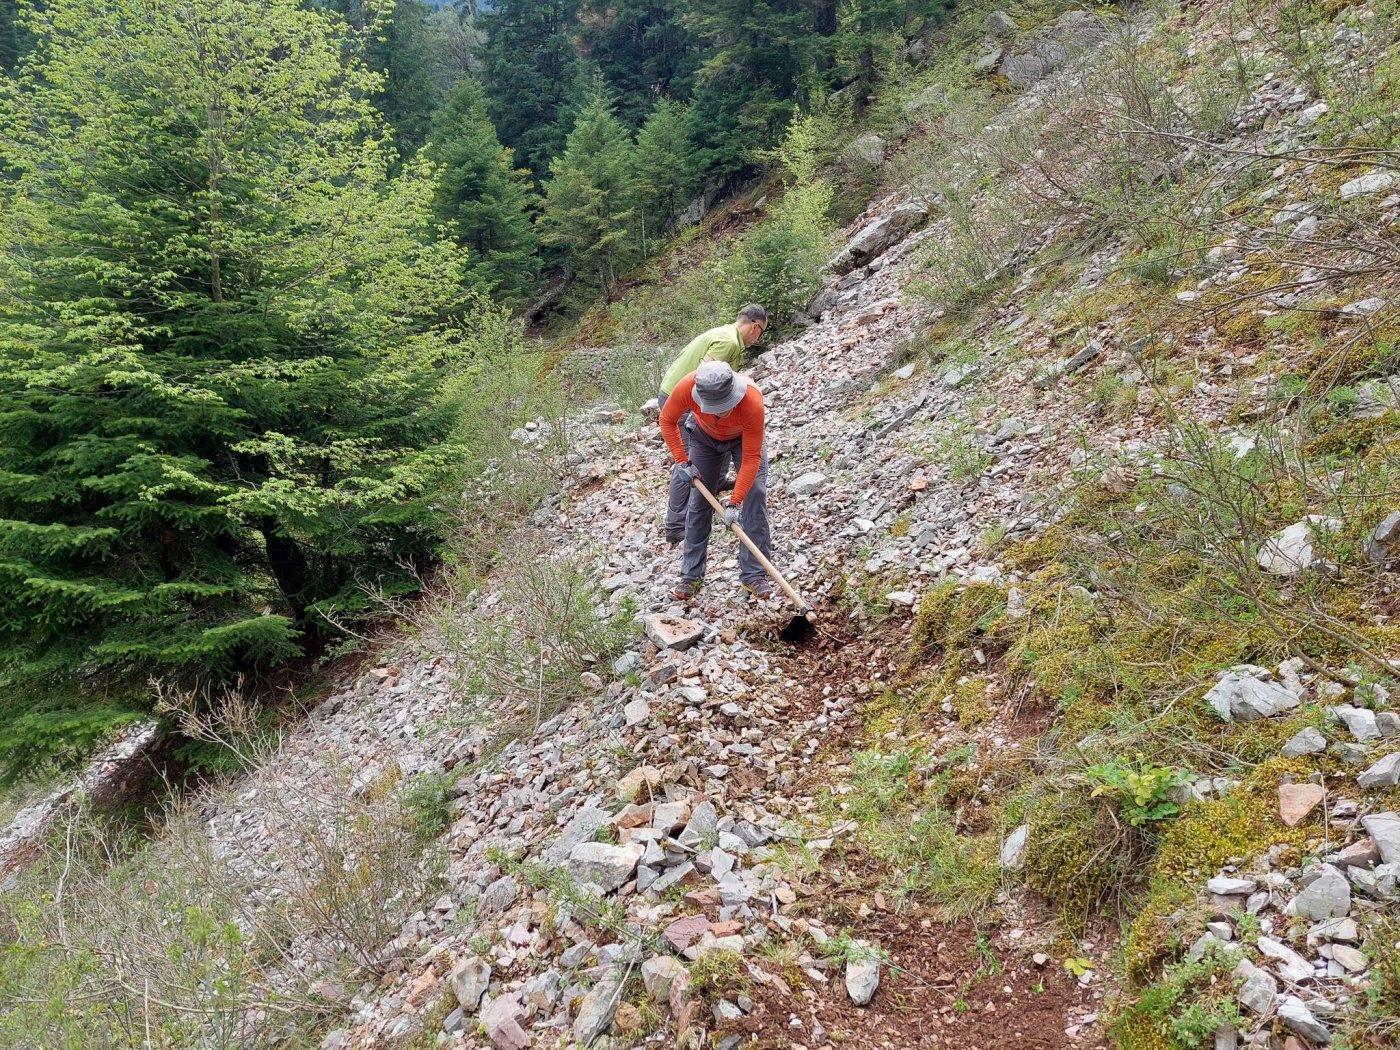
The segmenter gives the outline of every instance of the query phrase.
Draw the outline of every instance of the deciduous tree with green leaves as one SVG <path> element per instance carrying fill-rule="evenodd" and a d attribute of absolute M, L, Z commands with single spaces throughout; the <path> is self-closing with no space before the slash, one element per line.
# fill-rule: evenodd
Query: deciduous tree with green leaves
<path fill-rule="evenodd" d="M 384 122 L 371 103 L 381 79 L 354 56 L 355 38 L 337 16 L 287 0 L 51 0 L 27 15 L 36 43 L 15 79 L 0 81 L 0 343 L 0 768 L 6 773 L 73 756 L 117 722 L 144 708 L 148 675 L 196 685 L 298 655 L 329 622 L 354 611 L 366 585 L 410 586 L 406 565 L 431 556 L 444 530 L 457 452 L 449 442 L 457 413 L 446 389 L 476 317 L 464 291 L 465 253 L 431 235 L 433 181 L 423 165 L 398 173 Z"/>

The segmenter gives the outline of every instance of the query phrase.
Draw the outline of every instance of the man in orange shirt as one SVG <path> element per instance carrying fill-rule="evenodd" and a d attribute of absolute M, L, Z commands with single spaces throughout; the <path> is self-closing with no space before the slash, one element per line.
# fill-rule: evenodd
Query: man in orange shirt
<path fill-rule="evenodd" d="M 737 521 L 765 557 L 770 557 L 770 538 L 766 510 L 767 455 L 764 446 L 765 408 L 760 390 L 723 361 L 705 361 L 676 385 L 660 413 L 660 429 L 677 465 L 675 470 L 689 485 L 696 476 L 714 493 L 732 460 L 738 475 L 723 516 L 727 525 Z M 682 600 L 695 596 L 702 584 L 713 514 L 709 505 L 693 487 L 687 504 L 680 580 L 671 593 L 674 598 Z M 741 584 L 761 600 L 771 597 L 772 586 L 759 561 L 741 545 L 739 556 Z M 681 435 L 682 418 L 691 413 L 684 421 L 685 439 Z"/>

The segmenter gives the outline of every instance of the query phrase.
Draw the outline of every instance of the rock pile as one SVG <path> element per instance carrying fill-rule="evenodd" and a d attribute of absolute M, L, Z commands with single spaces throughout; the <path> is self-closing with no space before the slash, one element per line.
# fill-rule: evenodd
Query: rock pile
<path fill-rule="evenodd" d="M 1331 1023 L 1364 995 L 1372 960 L 1357 946 L 1367 939 L 1367 929 L 1387 915 L 1400 913 L 1396 888 L 1400 873 L 1400 815 L 1389 811 L 1358 817 L 1359 803 L 1339 797 L 1332 802 L 1328 814 L 1339 848 L 1294 867 L 1280 862 L 1285 850 L 1276 847 L 1244 868 L 1224 873 L 1206 882 L 1213 917 L 1188 953 L 1195 960 L 1214 952 L 1229 963 L 1235 982 L 1235 997 L 1250 1025 L 1243 1031 L 1228 1027 L 1216 1034 L 1216 1046 L 1269 1046 L 1272 1021 L 1316 1047 L 1330 1044 L 1332 1036 Z M 1319 793 L 1306 807 L 1310 813 L 1323 798 Z"/>

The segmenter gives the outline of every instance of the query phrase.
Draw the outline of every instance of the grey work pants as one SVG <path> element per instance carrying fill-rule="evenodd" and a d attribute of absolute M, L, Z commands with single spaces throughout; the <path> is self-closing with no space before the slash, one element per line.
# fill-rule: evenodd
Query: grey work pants
<path fill-rule="evenodd" d="M 668 541 L 674 542 L 684 534 L 686 511 L 691 493 L 691 487 L 673 468 L 669 481 L 667 505 L 664 530 Z M 688 424 L 693 418 L 692 413 L 686 412 L 679 421 L 680 438 L 689 457 L 689 433 Z M 668 396 L 665 392 L 658 392 L 657 398 L 659 409 L 663 409 Z"/>
<path fill-rule="evenodd" d="M 716 490 L 731 460 L 737 474 L 742 462 L 742 437 L 721 442 L 711 437 L 696 424 L 693 416 L 689 415 L 681 421 L 681 432 L 690 461 L 700 479 L 713 494 Z M 713 508 L 693 486 L 685 486 L 690 489 L 686 511 L 681 576 L 684 580 L 696 580 L 704 576 L 708 543 L 714 519 Z M 739 524 L 763 555 L 771 559 L 771 542 L 766 510 L 767 455 L 765 442 L 757 475 L 741 505 Z M 766 571 L 746 547 L 739 545 L 740 579 L 744 582 L 757 582 L 767 578 Z"/>

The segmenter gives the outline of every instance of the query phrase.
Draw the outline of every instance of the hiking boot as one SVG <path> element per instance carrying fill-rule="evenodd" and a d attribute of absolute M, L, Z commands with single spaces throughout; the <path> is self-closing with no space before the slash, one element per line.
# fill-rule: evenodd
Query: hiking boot
<path fill-rule="evenodd" d="M 670 593 L 673 599 L 684 601 L 695 597 L 699 592 L 703 583 L 703 577 L 691 580 L 682 578 Z"/>
<path fill-rule="evenodd" d="M 683 541 L 685 534 L 684 527 L 680 528 L 666 528 L 664 532 L 664 537 L 667 544 L 674 547 Z"/>
<path fill-rule="evenodd" d="M 760 601 L 765 601 L 771 598 L 773 594 L 773 586 L 766 580 L 758 580 L 754 581 L 742 581 L 741 585 L 743 589 Z"/>

